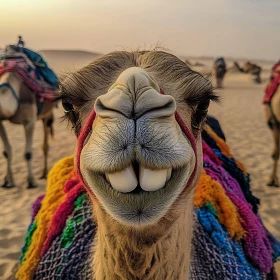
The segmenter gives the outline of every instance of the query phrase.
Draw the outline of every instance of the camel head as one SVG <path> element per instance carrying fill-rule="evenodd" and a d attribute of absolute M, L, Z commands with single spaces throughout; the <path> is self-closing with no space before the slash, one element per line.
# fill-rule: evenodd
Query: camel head
<path fill-rule="evenodd" d="M 117 52 L 106 55 L 66 78 L 61 85 L 61 98 L 67 115 L 72 123 L 78 135 L 78 141 L 76 161 L 77 170 L 80 176 L 95 202 L 101 207 L 106 214 L 125 227 L 142 228 L 148 226 L 160 225 L 161 221 L 168 219 L 171 225 L 182 213 L 182 205 L 191 204 L 192 191 L 198 180 L 202 167 L 202 142 L 200 134 L 210 101 L 216 98 L 213 93 L 211 83 L 198 73 L 193 71 L 182 61 L 170 54 L 159 51 L 148 51 L 144 52 Z"/>
<path fill-rule="evenodd" d="M 0 119 L 7 119 L 13 116 L 16 112 L 18 108 L 19 104 L 19 92 L 21 85 L 21 80 L 14 74 L 10 72 L 6 72 L 0 76 Z"/>

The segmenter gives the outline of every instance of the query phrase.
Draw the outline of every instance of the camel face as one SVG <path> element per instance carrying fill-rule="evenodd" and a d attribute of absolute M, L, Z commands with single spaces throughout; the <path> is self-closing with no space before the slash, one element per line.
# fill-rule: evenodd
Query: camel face
<path fill-rule="evenodd" d="M 186 205 L 191 205 L 188 210 L 191 216 L 192 206 L 189 202 L 192 198 L 192 190 L 199 178 L 202 167 L 202 153 L 201 132 L 210 101 L 216 99 L 211 83 L 198 73 L 193 71 L 182 61 L 173 55 L 159 51 L 142 51 L 138 52 L 116 52 L 103 56 L 77 72 L 70 75 L 62 82 L 60 96 L 65 109 L 66 115 L 78 137 L 78 142 L 76 158 L 76 168 L 81 180 L 95 199 L 96 213 L 101 209 L 103 214 L 109 216 L 122 225 L 135 227 L 153 225 L 166 224 L 161 228 L 169 227 L 178 219 Z"/>
<path fill-rule="evenodd" d="M 14 115 L 16 111 L 18 108 L 19 103 L 18 102 L 19 97 L 18 94 L 18 90 L 20 87 L 20 80 L 14 75 L 8 72 L 1 75 L 0 80 L 0 119 L 5 119 L 9 118 Z"/>
<path fill-rule="evenodd" d="M 95 105 L 96 118 L 93 124 L 91 134 L 81 153 L 81 172 L 87 184 L 107 211 L 115 218 L 121 222 L 130 225 L 145 225 L 155 222 L 163 216 L 185 188 L 195 166 L 195 157 L 194 148 L 182 132 L 175 118 L 176 103 L 172 96 L 160 94 L 160 89 L 153 77 L 143 70 L 137 67 L 133 67 L 123 71 L 107 93 L 97 98 Z"/>

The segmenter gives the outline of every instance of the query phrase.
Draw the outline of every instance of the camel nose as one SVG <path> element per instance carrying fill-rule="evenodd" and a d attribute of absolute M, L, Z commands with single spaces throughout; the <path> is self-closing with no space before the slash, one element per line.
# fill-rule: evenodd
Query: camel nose
<path fill-rule="evenodd" d="M 103 118 L 115 118 L 120 116 L 120 114 L 130 119 L 137 119 L 143 115 L 147 115 L 147 117 L 154 118 L 167 117 L 173 115 L 176 109 L 176 104 L 174 98 L 169 95 L 161 95 L 159 86 L 153 77 L 144 70 L 138 67 L 131 67 L 122 72 L 114 84 L 110 88 L 107 93 L 98 97 L 95 103 L 95 110 L 97 115 Z"/>

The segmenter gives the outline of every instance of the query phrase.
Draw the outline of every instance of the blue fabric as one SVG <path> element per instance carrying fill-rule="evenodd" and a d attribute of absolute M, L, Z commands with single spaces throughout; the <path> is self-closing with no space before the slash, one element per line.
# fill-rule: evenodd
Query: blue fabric
<path fill-rule="evenodd" d="M 27 48 L 23 48 L 23 50 L 25 54 L 35 65 L 40 74 L 41 74 L 46 82 L 55 87 L 57 87 L 59 82 L 57 75 L 53 72 L 53 70 L 48 67 L 47 63 L 43 57 L 39 54 Z"/>
<path fill-rule="evenodd" d="M 260 272 L 253 267 L 248 261 L 245 256 L 241 244 L 231 239 L 228 233 L 222 226 L 217 219 L 207 207 L 203 207 L 196 210 L 197 219 L 202 226 L 204 230 L 200 231 L 198 235 L 202 235 L 209 234 L 213 242 L 213 246 L 211 248 L 211 252 L 214 245 L 219 250 L 221 259 L 219 261 L 225 271 L 230 272 L 231 277 L 227 279 L 256 279 L 262 279 Z M 204 246 L 209 246 L 209 243 L 204 242 Z M 200 238 L 199 236 L 195 235 L 196 238 Z M 213 260 L 216 258 L 212 256 Z"/>
<path fill-rule="evenodd" d="M 277 240 L 271 233 L 266 230 L 267 232 L 267 236 L 271 244 L 273 252 L 272 257 L 273 255 L 273 261 L 275 262 L 279 260 L 280 258 L 280 241 Z"/>

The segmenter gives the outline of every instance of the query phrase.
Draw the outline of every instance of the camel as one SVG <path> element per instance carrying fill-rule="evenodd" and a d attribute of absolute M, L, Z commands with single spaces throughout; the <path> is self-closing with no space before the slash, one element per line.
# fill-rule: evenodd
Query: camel
<path fill-rule="evenodd" d="M 49 146 L 49 135 L 53 136 L 53 109 L 55 104 L 51 102 L 43 102 L 39 101 L 35 94 L 16 73 L 11 71 L 3 73 L 0 77 L 0 136 L 2 140 L 4 148 L 3 154 L 7 160 L 7 174 L 2 188 L 10 188 L 15 187 L 14 177 L 12 171 L 12 148 L 9 142 L 3 122 L 7 120 L 15 124 L 23 125 L 25 133 L 26 140 L 24 157 L 27 163 L 28 173 L 28 188 L 33 188 L 37 186 L 37 184 L 32 171 L 32 143 L 35 126 L 37 120 L 41 120 L 43 124 L 44 134 L 43 153 L 44 151 L 44 170 L 41 178 L 46 178 L 48 170 L 47 161 Z M 28 66 L 27 60 L 22 53 L 19 58 L 18 55 L 13 49 L 7 48 L 4 56 L 20 59 L 27 69 Z"/>
<path fill-rule="evenodd" d="M 250 62 L 250 61 L 246 61 L 248 62 L 244 63 L 243 67 L 239 67 L 241 66 L 237 63 L 239 62 L 234 62 L 234 67 L 236 67 L 240 72 L 244 73 L 248 73 L 252 75 L 254 82 L 259 83 L 257 84 L 261 83 L 261 76 L 260 78 L 261 70 L 262 70 L 260 66 L 257 65 Z"/>
<path fill-rule="evenodd" d="M 33 221 L 23 250 L 22 265 L 16 276 L 21 280 L 57 278 L 66 267 L 60 264 L 67 259 L 66 264 L 73 268 L 72 272 L 58 279 L 119 279 L 123 280 L 150 279 L 190 280 L 190 266 L 206 265 L 206 260 L 191 264 L 193 256 L 191 252 L 193 233 L 197 228 L 194 224 L 194 191 L 199 182 L 203 193 L 204 183 L 200 181 L 201 176 L 209 181 L 209 176 L 203 170 L 203 160 L 202 148 L 219 165 L 219 160 L 202 140 L 202 135 L 210 102 L 218 99 L 213 90 L 212 84 L 200 74 L 192 70 L 182 61 L 170 54 L 160 51 L 144 51 L 130 52 L 120 51 L 103 56 L 77 72 L 69 75 L 62 83 L 59 97 L 65 110 L 66 116 L 70 122 L 78 138 L 75 156 L 66 158 L 57 163 L 49 175 L 46 197 L 40 197 L 34 205 Z M 253 258 L 257 254 L 262 258 L 261 265 L 271 258 L 271 248 L 265 253 L 261 244 L 269 244 L 268 240 L 262 243 L 264 236 L 256 238 L 256 234 L 264 234 L 262 230 L 249 231 L 252 237 L 249 249 L 255 247 L 255 240 L 258 249 L 251 254 Z M 242 205 L 249 223 L 259 223 L 258 217 L 250 214 L 257 206 L 255 202 L 249 205 Z M 234 232 L 239 228 L 231 218 L 236 209 L 225 203 L 226 220 Z M 236 197 L 238 201 L 256 200 L 247 189 Z M 90 268 L 84 266 L 79 277 L 77 268 L 80 264 L 84 264 L 84 257 Z M 40 266 L 40 260 L 46 253 L 50 253 L 44 265 Z M 73 216 L 69 217 L 75 206 L 77 210 L 77 224 Z M 70 245 L 73 240 L 74 235 L 79 236 L 75 248 Z M 216 122 L 211 120 L 219 134 L 223 135 Z M 268 273 L 273 265 L 272 261 L 264 270 Z M 52 265 L 52 260 L 61 257 L 61 261 Z M 228 166 L 232 169 L 235 163 L 231 159 Z M 244 184 L 249 183 L 238 173 Z M 51 243 L 60 247 L 50 249 Z M 207 132 L 214 137 L 215 133 L 210 130 Z M 238 235 L 242 236 L 245 232 L 241 229 Z M 230 154 L 226 147 L 223 153 Z M 85 224 L 78 224 L 84 218 Z M 203 279 L 193 275 L 193 279 Z M 209 139 L 209 146 L 213 140 Z"/>
<path fill-rule="evenodd" d="M 213 93 L 211 83 L 198 74 L 192 71 L 182 62 L 172 55 L 161 52 L 147 52 L 133 53 L 119 52 L 111 54 L 91 64 L 76 75 L 69 77 L 62 85 L 62 104 L 70 103 L 75 109 L 69 113 L 78 112 L 81 126 L 93 126 L 91 134 L 84 136 L 88 139 L 81 139 L 82 147 L 77 160 L 81 175 L 89 190 L 100 203 L 94 203 L 94 211 L 98 229 L 98 240 L 94 246 L 95 253 L 93 263 L 96 279 L 114 279 L 117 272 L 120 279 L 144 278 L 151 261 L 156 263 L 149 275 L 157 275 L 157 279 L 168 279 L 168 275 L 174 275 L 174 279 L 187 279 L 189 269 L 192 229 L 191 220 L 193 208 L 192 203 L 193 191 L 202 170 L 201 137 L 200 132 L 210 101 L 217 98 Z M 128 257 L 122 267 L 114 268 L 107 254 L 114 254 L 114 258 L 121 258 L 123 253 Z M 186 137 L 176 121 L 176 110 L 181 116 L 186 126 L 192 128 L 192 132 L 188 131 Z M 94 105 L 95 120 L 86 124 L 84 120 L 91 120 Z M 196 108 L 196 114 L 191 118 L 191 108 Z M 86 98 L 90 98 L 90 103 L 81 102 Z M 161 261 L 155 260 L 157 254 L 160 254 Z M 87 87 L 81 91 L 80 83 Z M 161 88 L 167 94 L 160 94 Z M 170 250 L 170 248 L 179 248 L 179 250 Z M 192 80 L 192 87 L 188 86 Z"/>
<path fill-rule="evenodd" d="M 280 88 L 279 85 L 270 102 L 270 104 L 265 104 L 265 116 L 269 127 L 272 133 L 274 145 L 273 152 L 272 151 L 273 167 L 272 172 L 268 182 L 267 185 L 270 186 L 280 187 L 280 184 L 277 172 L 278 163 L 280 155 Z M 278 65 L 278 67 L 271 75 L 271 79 L 275 78 L 280 75 L 280 68 Z"/>
<path fill-rule="evenodd" d="M 215 62 L 213 68 L 213 74 L 216 80 L 217 88 L 221 88 L 223 87 L 223 83 L 224 77 L 227 71 L 226 65 L 224 59 L 225 58 L 218 58 Z"/>
<path fill-rule="evenodd" d="M 198 62 L 193 63 L 187 59 L 186 58 L 185 62 L 188 66 L 201 67 L 206 66 L 202 63 Z"/>

